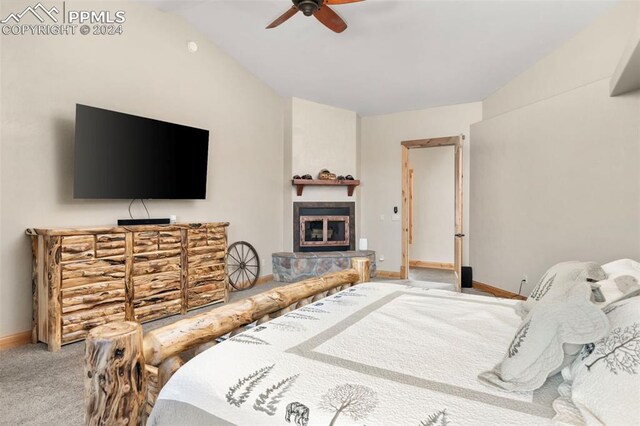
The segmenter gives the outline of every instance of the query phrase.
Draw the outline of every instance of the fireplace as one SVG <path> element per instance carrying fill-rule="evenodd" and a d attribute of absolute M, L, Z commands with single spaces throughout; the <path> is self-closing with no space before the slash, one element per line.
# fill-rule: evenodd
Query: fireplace
<path fill-rule="evenodd" d="M 346 251 L 355 249 L 355 217 L 354 212 L 355 204 L 351 202 L 294 202 L 293 235 L 293 246 L 295 252 L 329 251 Z"/>
<path fill-rule="evenodd" d="M 309 216 L 300 216 L 300 247 L 336 246 L 341 247 L 349 245 L 349 239 L 350 235 L 349 228 L 350 220 L 349 216 Z"/>

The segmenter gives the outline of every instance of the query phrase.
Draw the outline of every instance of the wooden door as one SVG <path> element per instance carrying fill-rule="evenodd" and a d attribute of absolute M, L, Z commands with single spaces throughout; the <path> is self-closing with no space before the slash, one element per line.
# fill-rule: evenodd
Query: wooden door
<path fill-rule="evenodd" d="M 455 285 L 457 291 L 461 291 L 461 276 L 463 245 L 463 164 L 462 143 L 465 135 L 453 136 L 405 141 L 401 142 L 402 158 L 402 250 L 400 277 L 407 280 L 409 276 L 409 244 L 412 239 L 411 235 L 413 222 L 412 201 L 413 171 L 410 166 L 409 159 L 409 149 L 449 146 L 453 146 L 455 150 L 454 164 L 455 182 L 454 189 L 455 193 L 454 234 L 454 263 Z"/>
<path fill-rule="evenodd" d="M 413 229 L 414 219 L 413 221 L 414 213 L 414 169 L 410 167 L 409 172 L 409 225 L 408 223 L 409 229 L 409 244 L 413 244 Z"/>
<path fill-rule="evenodd" d="M 462 147 L 461 143 L 455 144 L 455 156 L 454 160 L 455 164 L 454 170 L 455 176 L 455 220 L 454 251 L 454 270 L 456 278 L 456 287 L 457 291 L 461 291 L 461 270 L 462 264 L 463 242 L 464 235 L 463 230 L 463 170 Z"/>

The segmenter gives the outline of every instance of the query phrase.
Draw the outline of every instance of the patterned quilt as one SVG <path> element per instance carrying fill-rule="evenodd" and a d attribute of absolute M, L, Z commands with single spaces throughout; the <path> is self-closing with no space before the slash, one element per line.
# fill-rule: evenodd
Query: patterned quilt
<path fill-rule="evenodd" d="M 528 425 L 549 424 L 554 414 L 551 403 L 557 396 L 558 379 L 551 379 L 537 392 L 509 393 L 485 387 L 477 378 L 478 373 L 491 368 L 501 359 L 521 321 L 514 309 L 515 301 L 462 294 L 443 290 L 419 288 L 398 284 L 376 282 L 357 285 L 232 337 L 192 359 L 176 373 L 162 390 L 149 420 L 149 425 L 403 425 L 427 426 L 436 425 Z"/>

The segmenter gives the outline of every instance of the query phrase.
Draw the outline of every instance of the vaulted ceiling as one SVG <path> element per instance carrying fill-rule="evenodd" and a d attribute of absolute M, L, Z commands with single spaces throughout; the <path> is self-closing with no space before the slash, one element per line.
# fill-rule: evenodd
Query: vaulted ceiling
<path fill-rule="evenodd" d="M 157 7 L 180 15 L 282 96 L 294 96 L 371 115 L 482 100 L 586 27 L 616 2 L 611 0 L 579 1 L 572 0 L 538 1 L 503 0 L 499 1 L 407 1 L 373 0 L 332 7 L 350 25 L 342 34 L 333 33 L 311 17 L 306 17 L 299 13 L 279 27 L 267 31 L 264 27 L 291 6 L 291 0 L 169 1 L 153 0 Z"/>

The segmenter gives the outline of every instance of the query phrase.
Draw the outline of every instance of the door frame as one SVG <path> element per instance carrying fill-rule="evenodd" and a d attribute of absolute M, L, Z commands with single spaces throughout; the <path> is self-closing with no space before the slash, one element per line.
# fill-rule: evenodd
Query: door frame
<path fill-rule="evenodd" d="M 400 274 L 402 279 L 409 279 L 409 212 L 410 208 L 409 191 L 410 185 L 409 166 L 409 150 L 411 149 L 453 146 L 455 151 L 454 158 L 454 166 L 455 182 L 454 186 L 455 196 L 454 226 L 455 230 L 454 237 L 454 272 L 456 279 L 456 290 L 461 292 L 461 276 L 463 241 L 464 236 L 463 231 L 463 144 L 466 135 L 461 134 L 456 136 L 411 140 L 401 142 L 402 156 L 402 260 Z"/>

